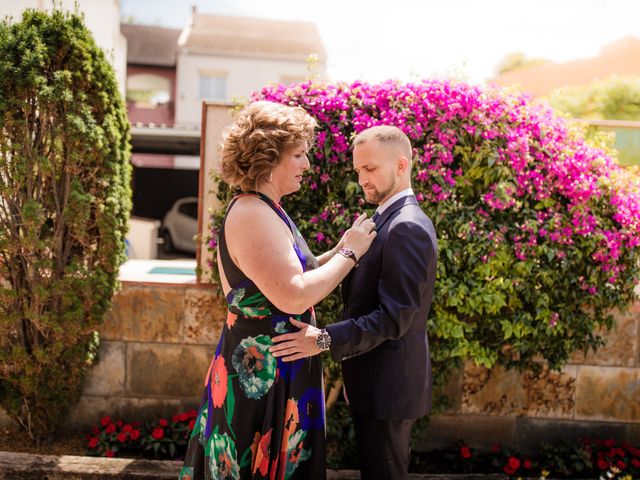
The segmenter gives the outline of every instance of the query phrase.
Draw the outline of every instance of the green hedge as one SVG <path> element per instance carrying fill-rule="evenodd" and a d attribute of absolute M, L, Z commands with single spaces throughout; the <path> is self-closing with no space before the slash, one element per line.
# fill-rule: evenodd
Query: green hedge
<path fill-rule="evenodd" d="M 129 151 L 129 128 L 125 109 L 112 68 L 79 17 L 55 10 L 50 14 L 27 9 L 19 23 L 7 19 L 0 23 L 0 405 L 37 441 L 45 439 L 66 422 L 69 409 L 77 400 L 83 375 L 92 362 L 97 346 L 96 328 L 110 304 L 116 285 L 119 266 L 124 259 L 124 241 L 131 203 Z"/>

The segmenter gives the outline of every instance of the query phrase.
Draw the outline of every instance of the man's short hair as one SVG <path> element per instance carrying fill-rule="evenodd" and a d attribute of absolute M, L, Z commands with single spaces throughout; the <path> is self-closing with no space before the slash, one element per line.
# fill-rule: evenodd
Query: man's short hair
<path fill-rule="evenodd" d="M 376 140 L 381 144 L 387 146 L 392 146 L 397 147 L 401 154 L 405 156 L 411 163 L 412 159 L 412 149 L 410 141 L 406 134 L 402 130 L 394 126 L 382 125 L 368 128 L 357 134 L 353 141 L 353 147 L 367 142 L 372 140 Z"/>

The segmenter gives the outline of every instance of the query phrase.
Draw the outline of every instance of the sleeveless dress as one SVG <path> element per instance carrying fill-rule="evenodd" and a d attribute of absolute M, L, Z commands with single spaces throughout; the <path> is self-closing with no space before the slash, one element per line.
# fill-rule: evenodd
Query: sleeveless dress
<path fill-rule="evenodd" d="M 231 260 L 224 235 L 224 223 L 229 212 L 239 197 L 250 195 L 260 198 L 274 210 L 291 231 L 295 240 L 293 247 L 305 272 L 318 267 L 317 262 L 295 225 L 280 206 L 258 191 L 237 196 L 230 203 L 219 233 L 220 260 L 231 289 L 227 297 L 228 312 L 224 327 L 206 378 L 202 404 L 191 437 L 179 480 L 226 480 L 230 479 L 309 480 L 326 479 L 325 444 L 325 412 L 321 362 L 319 356 L 288 362 L 273 357 L 268 350 L 273 336 L 298 330 L 289 323 L 290 317 L 315 326 L 314 308 L 297 315 L 285 313 L 276 308 Z M 246 235 L 260 235 L 258 231 Z"/>

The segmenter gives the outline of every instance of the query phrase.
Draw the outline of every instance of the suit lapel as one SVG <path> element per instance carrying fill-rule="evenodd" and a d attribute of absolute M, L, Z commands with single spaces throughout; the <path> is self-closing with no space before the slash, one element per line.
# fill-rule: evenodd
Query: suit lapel
<path fill-rule="evenodd" d="M 392 204 L 387 208 L 384 211 L 376 221 L 376 229 L 379 231 L 384 224 L 392 217 L 394 213 L 406 205 L 419 205 L 415 195 L 408 195 L 404 197 L 399 199 Z"/>
<path fill-rule="evenodd" d="M 383 226 L 393 215 L 397 211 L 406 205 L 419 205 L 415 195 L 408 195 L 397 200 L 387 208 L 384 211 L 375 221 L 377 231 L 380 231 Z M 350 282 L 356 269 L 352 269 L 345 278 L 342 283 L 342 293 L 343 303 L 346 303 L 347 294 Z"/>

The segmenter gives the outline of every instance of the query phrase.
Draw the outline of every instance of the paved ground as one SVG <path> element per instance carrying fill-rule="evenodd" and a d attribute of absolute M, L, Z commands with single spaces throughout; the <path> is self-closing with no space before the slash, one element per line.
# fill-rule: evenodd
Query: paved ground
<path fill-rule="evenodd" d="M 119 480 L 176 480 L 181 467 L 178 462 L 123 459 L 113 459 L 77 456 L 54 456 L 7 452 L 0 451 L 0 480 Z M 412 480 L 507 480 L 505 475 L 419 475 L 413 474 L 408 477 Z M 360 478 L 359 473 L 355 471 L 345 470 L 340 471 L 328 470 L 327 480 L 356 480 Z"/>

